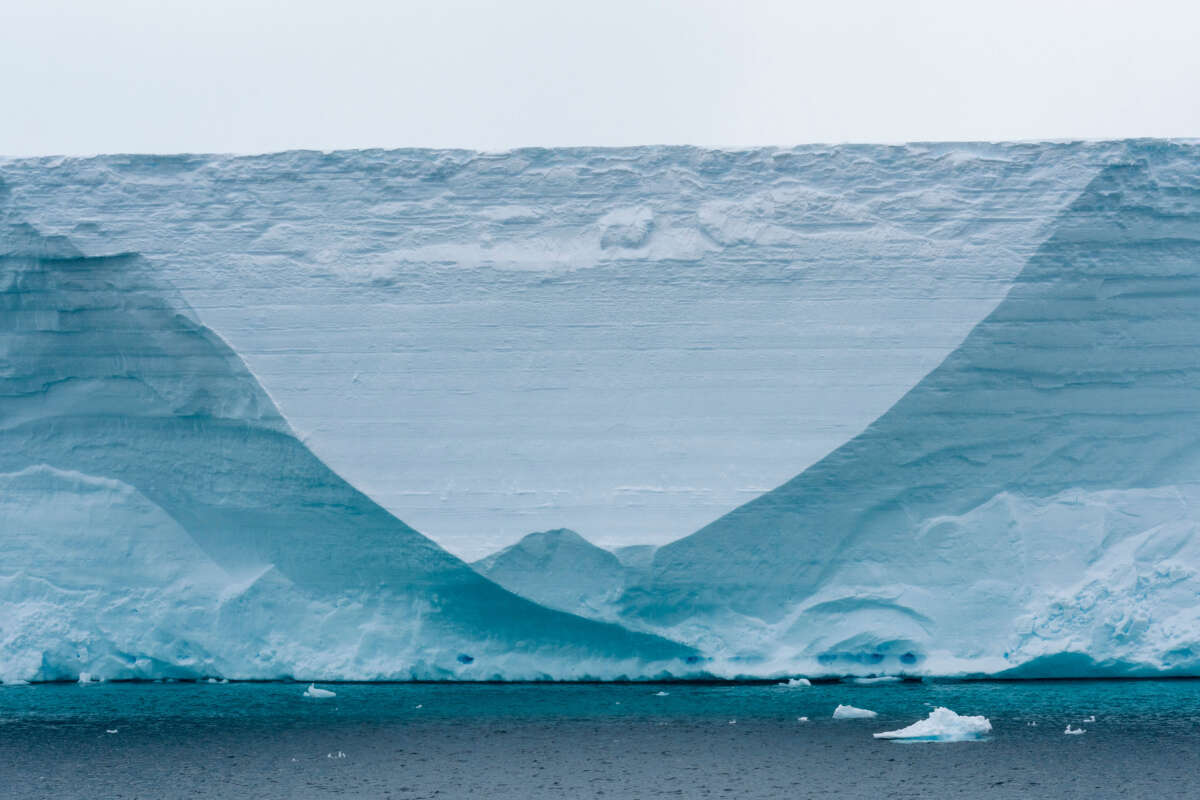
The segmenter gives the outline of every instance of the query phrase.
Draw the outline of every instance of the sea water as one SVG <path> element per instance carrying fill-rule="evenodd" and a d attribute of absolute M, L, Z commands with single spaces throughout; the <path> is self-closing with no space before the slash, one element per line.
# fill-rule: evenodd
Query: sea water
<path fill-rule="evenodd" d="M 0 795 L 7 798 L 140 797 L 573 797 L 883 797 L 1151 797 L 1200 795 L 1200 680 L 1156 681 L 906 682 L 874 684 L 818 683 L 810 687 L 752 684 L 317 684 L 336 696 L 312 698 L 299 683 L 135 683 L 51 684 L 0 687 Z M 990 719 L 992 731 L 976 741 L 902 743 L 875 739 L 873 733 L 901 728 L 928 716 L 936 706 Z M 871 719 L 833 719 L 838 704 L 877 711 Z M 1087 730 L 1083 735 L 1063 735 L 1067 725 Z"/>

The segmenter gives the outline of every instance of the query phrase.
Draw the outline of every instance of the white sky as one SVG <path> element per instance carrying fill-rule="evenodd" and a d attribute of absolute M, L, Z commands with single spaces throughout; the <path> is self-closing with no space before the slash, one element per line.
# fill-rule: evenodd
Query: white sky
<path fill-rule="evenodd" d="M 649 0 L 465 2 L 461 0 L 236 0 L 173 2 L 139 0 L 0 0 L 0 154 L 204 151 L 261 152 L 281 149 L 422 146 L 504 149 L 525 146 L 658 144 L 741 145 L 854 141 L 1200 136 L 1200 2 L 1177 2 L 828 2 Z"/>

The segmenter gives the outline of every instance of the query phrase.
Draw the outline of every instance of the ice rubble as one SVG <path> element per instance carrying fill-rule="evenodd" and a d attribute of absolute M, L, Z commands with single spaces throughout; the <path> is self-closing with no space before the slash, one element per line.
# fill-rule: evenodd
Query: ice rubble
<path fill-rule="evenodd" d="M 0 226 L 0 529 L 5 550 L 0 579 L 0 680 L 195 677 L 348 679 L 645 677 L 687 673 L 691 650 L 664 640 L 543 608 L 500 589 L 377 505 L 333 473 L 298 440 L 245 364 L 136 256 L 84 257 L 68 242 L 19 223 Z"/>
<path fill-rule="evenodd" d="M 873 734 L 874 738 L 889 739 L 934 741 L 961 741 L 979 738 L 993 730 L 990 722 L 985 716 L 962 716 L 945 707 L 936 707 L 926 718 L 901 729 Z"/>
<path fill-rule="evenodd" d="M 1001 302 L 945 360 L 866 430 L 787 483 L 657 552 L 650 578 L 623 598 L 623 620 L 703 646 L 726 669 L 744 674 L 803 670 L 808 674 L 1003 674 L 1008 676 L 1200 674 L 1200 535 L 1200 368 L 1194 354 L 1200 331 L 1200 145 L 1147 141 L 1132 144 L 1122 158 L 1104 169 L 1060 216 Z"/>

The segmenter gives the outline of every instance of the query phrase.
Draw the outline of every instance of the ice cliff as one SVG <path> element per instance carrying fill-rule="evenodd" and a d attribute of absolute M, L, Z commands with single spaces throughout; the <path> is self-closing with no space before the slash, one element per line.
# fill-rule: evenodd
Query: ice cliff
<path fill-rule="evenodd" d="M 738 673 L 785 668 L 816 673 L 891 673 L 1043 675 L 1200 673 L 1200 245 L 1200 147 L 1146 141 L 1103 170 L 1063 212 L 997 307 L 931 372 L 867 429 L 788 482 L 656 552 L 651 580 L 625 594 L 628 619 L 699 645 Z"/>
<path fill-rule="evenodd" d="M 671 642 L 543 608 L 497 587 L 346 483 L 301 443 L 242 360 L 165 286 L 148 263 L 136 254 L 87 258 L 62 237 L 45 237 L 28 225 L 11 222 L 0 229 L 0 543 L 0 680 L 72 679 L 85 671 L 98 678 L 185 677 L 367 679 L 648 677 L 668 668 L 679 674 L 692 651 Z"/>

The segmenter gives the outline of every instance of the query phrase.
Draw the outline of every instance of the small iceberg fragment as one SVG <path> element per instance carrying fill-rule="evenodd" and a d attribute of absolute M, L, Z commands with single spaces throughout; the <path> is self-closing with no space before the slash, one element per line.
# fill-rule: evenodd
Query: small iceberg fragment
<path fill-rule="evenodd" d="M 848 705 L 839 704 L 833 713 L 833 719 L 862 719 L 873 718 L 877 716 L 877 712 Z"/>
<path fill-rule="evenodd" d="M 19 679 L 10 679 L 3 681 L 3 685 L 8 686 L 31 686 L 30 682 L 26 680 L 17 678 Z"/>
<path fill-rule="evenodd" d="M 873 734 L 874 738 L 919 741 L 963 741 L 977 739 L 993 730 L 990 722 L 985 716 L 962 716 L 945 707 L 936 707 L 927 718 L 901 729 Z"/>
<path fill-rule="evenodd" d="M 106 729 L 106 733 L 111 734 L 116 734 L 118 733 L 118 729 Z"/>
<path fill-rule="evenodd" d="M 1073 728 L 1069 722 L 1064 731 L 1064 735 L 1080 735 L 1086 733 L 1086 729 L 1078 728 Z"/>
<path fill-rule="evenodd" d="M 92 674 L 88 672 L 81 672 L 78 679 L 78 684 L 82 685 L 86 685 L 94 681 Z"/>
<path fill-rule="evenodd" d="M 303 694 L 303 696 L 311 698 L 331 698 L 336 696 L 336 693 L 332 691 L 315 687 L 315 684 L 310 684 Z"/>
<path fill-rule="evenodd" d="M 808 722 L 809 718 L 806 716 L 799 716 L 801 717 L 797 717 L 797 721 L 800 722 Z"/>
<path fill-rule="evenodd" d="M 879 676 L 875 677 L 858 677 L 848 678 L 849 682 L 858 685 L 870 685 L 892 683 L 900 682 L 903 679 L 898 676 Z"/>
<path fill-rule="evenodd" d="M 805 678 L 793 678 L 781 683 L 777 685 L 792 688 L 811 687 L 811 681 Z"/>
<path fill-rule="evenodd" d="M 669 693 L 665 691 L 657 691 L 654 696 L 659 697 L 664 697 L 669 696 Z"/>
<path fill-rule="evenodd" d="M 1036 727 L 1038 723 L 1035 721 L 1029 721 L 1031 722 L 1027 722 L 1027 727 Z"/>
<path fill-rule="evenodd" d="M 1094 714 L 1086 718 L 1082 721 L 1086 723 L 1092 723 L 1096 722 L 1096 718 Z"/>

